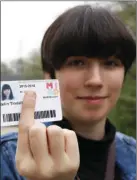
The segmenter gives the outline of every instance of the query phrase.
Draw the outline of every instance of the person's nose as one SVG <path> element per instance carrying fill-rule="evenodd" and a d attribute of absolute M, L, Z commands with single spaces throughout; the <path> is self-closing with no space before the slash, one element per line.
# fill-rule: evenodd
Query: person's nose
<path fill-rule="evenodd" d="M 86 75 L 85 86 L 94 87 L 100 87 L 100 89 L 103 85 L 103 73 L 101 68 L 100 65 L 96 64 L 89 66 L 87 70 Z"/>

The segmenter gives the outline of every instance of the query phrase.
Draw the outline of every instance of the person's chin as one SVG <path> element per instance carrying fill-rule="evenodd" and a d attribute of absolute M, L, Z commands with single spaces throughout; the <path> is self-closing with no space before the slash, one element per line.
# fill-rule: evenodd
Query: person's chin
<path fill-rule="evenodd" d="M 91 111 L 89 112 L 85 112 L 81 113 L 81 119 L 80 117 L 81 121 L 89 123 L 92 122 L 94 122 L 92 123 L 102 121 L 106 118 L 106 114 L 107 114 L 104 110 L 104 112 L 95 111 Z"/>

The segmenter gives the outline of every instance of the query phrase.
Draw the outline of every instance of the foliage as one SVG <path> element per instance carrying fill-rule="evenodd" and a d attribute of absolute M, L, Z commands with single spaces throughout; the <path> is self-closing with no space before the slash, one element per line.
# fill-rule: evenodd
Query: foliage
<path fill-rule="evenodd" d="M 13 70 L 6 64 L 7 63 L 1 62 L 1 73 L 3 76 L 7 74 L 11 74 L 9 75 L 13 74 Z"/>
<path fill-rule="evenodd" d="M 116 106 L 112 111 L 110 114 L 110 118 L 112 121 L 116 126 L 118 130 L 129 135 L 136 137 L 136 62 L 134 62 L 129 72 L 126 76 L 123 88 L 121 94 L 121 96 Z M 121 11 L 117 12 L 119 16 L 125 24 L 126 24 L 131 28 L 135 36 L 136 28 L 136 10 L 135 3 L 133 2 L 116 2 L 119 3 L 121 5 L 122 9 Z"/>
<path fill-rule="evenodd" d="M 29 58 L 24 61 L 24 70 L 23 75 L 24 79 L 30 80 L 33 79 L 41 79 L 43 78 L 43 74 L 41 66 L 41 62 L 39 61 L 41 61 L 40 54 L 37 52 L 33 52 L 30 56 Z"/>

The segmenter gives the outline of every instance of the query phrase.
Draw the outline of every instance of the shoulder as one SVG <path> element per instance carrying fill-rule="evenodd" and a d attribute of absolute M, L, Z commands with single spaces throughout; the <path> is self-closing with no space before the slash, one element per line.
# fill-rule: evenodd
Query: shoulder
<path fill-rule="evenodd" d="M 8 156 L 12 156 L 12 155 L 16 149 L 17 137 L 18 136 L 16 132 L 12 132 L 14 133 L 9 133 L 1 136 L 0 146 L 3 154 L 7 154 Z"/>
<path fill-rule="evenodd" d="M 14 133 L 9 133 L 1 136 L 0 147 L 1 147 L 2 155 L 8 155 L 6 156 L 10 157 L 14 156 L 16 149 L 17 139 L 18 133 L 16 132 L 12 132 Z"/>
<path fill-rule="evenodd" d="M 136 156 L 136 140 L 132 137 L 124 134 L 120 132 L 117 132 L 116 135 L 116 148 L 119 153 L 120 151 L 121 156 L 123 157 L 124 155 L 128 156 L 127 155 L 131 157 L 129 157 L 130 159 L 133 158 L 133 160 Z"/>
<path fill-rule="evenodd" d="M 0 143 L 1 153 L 1 170 L 2 168 L 1 180 L 7 180 L 5 179 L 16 180 L 14 179 L 19 180 L 25 180 L 25 178 L 21 177 L 18 173 L 16 169 L 15 161 L 15 157 L 17 142 L 17 137 L 18 133 L 9 133 L 4 135 L 3 136 L 2 134 Z"/>
<path fill-rule="evenodd" d="M 0 145 L 4 145 L 2 144 L 5 143 L 9 141 L 16 141 L 17 139 L 17 134 L 19 133 L 15 132 L 10 132 L 12 133 L 6 133 L 8 134 L 1 135 L 1 138 Z"/>
<path fill-rule="evenodd" d="M 136 140 L 131 136 L 129 136 L 120 132 L 117 132 L 116 134 L 116 138 L 117 144 L 118 146 L 122 145 L 127 147 L 131 149 L 136 152 L 135 149 L 136 151 Z"/>
<path fill-rule="evenodd" d="M 125 135 L 125 134 L 118 132 L 116 134 L 116 160 L 119 166 L 123 172 L 125 179 L 127 179 L 131 180 L 135 179 L 136 175 L 136 141 L 133 137 Z"/>

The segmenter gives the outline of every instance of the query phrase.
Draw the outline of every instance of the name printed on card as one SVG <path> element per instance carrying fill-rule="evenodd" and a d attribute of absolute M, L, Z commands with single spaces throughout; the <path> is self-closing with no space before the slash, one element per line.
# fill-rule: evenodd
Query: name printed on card
<path fill-rule="evenodd" d="M 36 102 L 34 115 L 34 119 L 40 122 L 44 122 L 57 121 L 62 120 L 62 113 L 60 95 L 59 84 L 58 80 L 54 79 L 56 80 L 36 80 L 16 81 L 2 81 L 1 84 L 1 126 L 13 126 L 18 125 L 20 117 L 21 109 L 23 101 L 23 99 L 25 91 L 31 90 L 36 92 Z"/>

